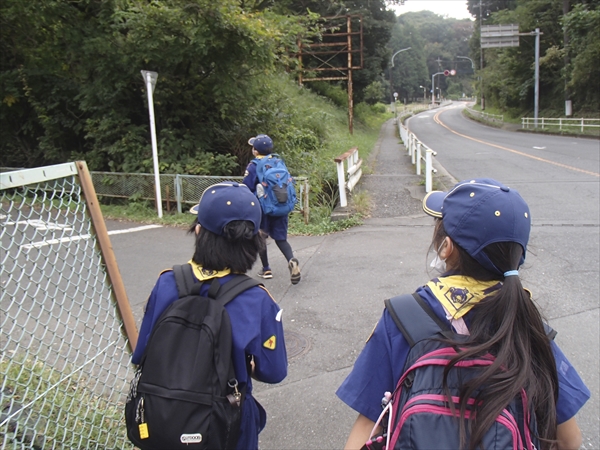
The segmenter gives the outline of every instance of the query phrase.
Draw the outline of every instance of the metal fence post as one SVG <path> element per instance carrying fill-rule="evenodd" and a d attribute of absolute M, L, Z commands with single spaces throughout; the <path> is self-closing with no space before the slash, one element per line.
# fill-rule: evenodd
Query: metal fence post
<path fill-rule="evenodd" d="M 181 174 L 176 174 L 175 180 L 175 193 L 178 213 L 181 214 L 182 212 L 182 181 L 180 175 Z"/>
<path fill-rule="evenodd" d="M 417 149 L 416 154 L 416 174 L 419 175 L 421 174 L 421 142 L 419 141 L 417 141 L 416 148 Z"/>

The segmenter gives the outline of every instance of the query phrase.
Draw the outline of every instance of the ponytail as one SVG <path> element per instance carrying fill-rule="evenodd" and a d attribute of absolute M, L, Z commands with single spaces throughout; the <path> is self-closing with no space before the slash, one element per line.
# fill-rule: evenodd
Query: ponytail
<path fill-rule="evenodd" d="M 537 434 L 544 448 L 550 448 L 556 437 L 556 404 L 558 393 L 558 379 L 553 351 L 545 330 L 541 315 L 528 293 L 523 287 L 519 276 L 514 274 L 518 267 L 524 250 L 519 243 L 502 242 L 489 245 L 483 250 L 497 268 L 509 276 L 499 277 L 484 268 L 455 243 L 459 253 L 458 271 L 462 275 L 484 281 L 504 278 L 501 289 L 474 306 L 470 315 L 469 335 L 466 341 L 447 342 L 462 349 L 445 370 L 443 387 L 447 389 L 447 378 L 449 370 L 461 360 L 490 353 L 495 356 L 495 362 L 483 370 L 479 376 L 462 385 L 460 408 L 461 417 L 465 416 L 469 397 L 477 397 L 474 418 L 469 424 L 470 434 L 468 449 L 473 450 L 480 445 L 485 434 L 502 410 L 524 389 L 536 415 L 537 429 L 530 432 Z M 440 220 L 434 238 L 434 244 L 445 233 Z M 465 421 L 461 421 L 460 439 L 463 447 L 466 440 Z"/>

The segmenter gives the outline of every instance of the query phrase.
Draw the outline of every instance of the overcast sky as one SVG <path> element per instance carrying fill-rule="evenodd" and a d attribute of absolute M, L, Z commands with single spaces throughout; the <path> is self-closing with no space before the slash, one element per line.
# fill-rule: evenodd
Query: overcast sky
<path fill-rule="evenodd" d="M 406 0 L 403 6 L 392 7 L 398 16 L 404 13 L 425 10 L 429 10 L 441 16 L 447 16 L 458 19 L 472 18 L 467 9 L 467 0 Z"/>

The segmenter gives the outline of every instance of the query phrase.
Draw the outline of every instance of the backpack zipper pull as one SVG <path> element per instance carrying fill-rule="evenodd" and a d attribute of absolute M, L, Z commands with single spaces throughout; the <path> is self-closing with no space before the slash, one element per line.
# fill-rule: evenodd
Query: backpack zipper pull
<path fill-rule="evenodd" d="M 149 435 L 147 423 L 145 423 L 144 414 L 144 397 L 141 397 L 137 410 L 136 415 L 136 419 L 139 423 L 138 427 L 139 431 L 140 439 L 148 439 Z"/>

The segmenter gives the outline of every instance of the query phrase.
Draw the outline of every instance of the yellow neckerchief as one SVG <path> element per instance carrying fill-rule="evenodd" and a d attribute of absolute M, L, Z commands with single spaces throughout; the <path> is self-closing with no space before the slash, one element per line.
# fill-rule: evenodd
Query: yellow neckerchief
<path fill-rule="evenodd" d="M 223 277 L 230 274 L 232 270 L 227 269 L 220 271 L 215 271 L 202 268 L 202 266 L 196 263 L 192 260 L 188 261 L 191 266 L 193 270 L 194 275 L 199 281 L 203 281 L 208 280 L 214 278 L 218 278 Z"/>
<path fill-rule="evenodd" d="M 428 282 L 427 285 L 436 298 L 443 306 L 453 319 L 457 319 L 463 316 L 476 304 L 484 298 L 501 288 L 502 283 L 498 281 L 479 281 L 472 278 L 460 275 L 451 275 L 451 276 L 435 278 Z"/>

